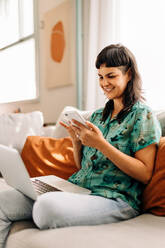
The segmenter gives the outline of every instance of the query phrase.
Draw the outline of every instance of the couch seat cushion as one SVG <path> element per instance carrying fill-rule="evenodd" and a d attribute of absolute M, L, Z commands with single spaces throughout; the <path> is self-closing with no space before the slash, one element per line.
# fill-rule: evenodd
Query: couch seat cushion
<path fill-rule="evenodd" d="M 138 247 L 153 248 L 158 247 L 160 248 L 165 247 L 165 238 L 164 234 L 165 222 L 165 217 L 155 216 L 151 214 L 144 214 L 135 218 L 125 221 L 117 223 L 103 225 L 91 226 L 82 226 L 61 228 L 41 231 L 37 229 L 32 228 L 20 231 L 16 233 L 10 235 L 8 239 L 6 248 L 61 248 L 98 248 L 102 247 L 107 248 L 140 248 Z"/>

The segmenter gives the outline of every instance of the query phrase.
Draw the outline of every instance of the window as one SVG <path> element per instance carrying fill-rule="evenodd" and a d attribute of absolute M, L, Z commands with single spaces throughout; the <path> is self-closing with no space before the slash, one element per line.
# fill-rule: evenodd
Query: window
<path fill-rule="evenodd" d="M 0 46 L 0 97 L 0 103 L 20 101 L 36 99 L 37 98 L 36 69 L 36 38 L 35 25 L 34 14 L 35 8 L 33 0 L 0 0 L 0 29 L 1 33 Z"/>
<path fill-rule="evenodd" d="M 140 72 L 142 77 L 144 90 L 146 99 L 149 105 L 155 110 L 160 110 L 165 108 L 164 94 L 165 90 L 165 45 L 165 17 L 164 13 L 165 7 L 165 0 L 124 0 L 118 0 L 118 8 L 116 9 L 117 19 L 117 36 L 116 38 L 117 42 L 120 42 L 126 46 L 135 54 Z"/>

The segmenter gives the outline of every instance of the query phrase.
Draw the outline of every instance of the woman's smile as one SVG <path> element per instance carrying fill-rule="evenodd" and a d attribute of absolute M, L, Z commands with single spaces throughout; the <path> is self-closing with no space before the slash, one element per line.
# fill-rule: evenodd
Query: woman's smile
<path fill-rule="evenodd" d="M 121 68 L 115 67 L 107 67 L 104 65 L 100 66 L 100 67 L 98 71 L 100 87 L 101 87 L 106 95 L 109 99 L 114 99 L 122 97 L 126 87 L 129 80 L 128 72 L 124 73 L 122 72 Z"/>
<path fill-rule="evenodd" d="M 107 92 L 108 93 L 112 91 L 115 87 L 103 87 L 104 92 L 106 93 Z"/>

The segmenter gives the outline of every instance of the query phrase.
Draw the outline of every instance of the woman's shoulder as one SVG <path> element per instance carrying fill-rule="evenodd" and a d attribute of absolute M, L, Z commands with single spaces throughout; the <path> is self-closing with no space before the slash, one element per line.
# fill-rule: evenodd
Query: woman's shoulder
<path fill-rule="evenodd" d="M 102 115 L 103 111 L 104 108 L 100 108 L 96 110 L 92 113 L 92 116 L 101 115 Z"/>
<path fill-rule="evenodd" d="M 95 120 L 96 119 L 100 118 L 99 119 L 99 121 L 102 116 L 103 110 L 103 108 L 100 108 L 96 110 L 92 113 L 90 120 L 91 122 Z M 98 117 L 99 118 L 97 118 L 97 117 Z"/>
<path fill-rule="evenodd" d="M 131 110 L 132 113 L 133 111 L 136 116 L 147 115 L 149 114 L 154 116 L 154 113 L 151 107 L 146 104 L 142 102 L 138 101 L 139 102 L 136 102 L 133 106 Z"/>
<path fill-rule="evenodd" d="M 139 101 L 135 103 L 132 108 L 133 111 L 141 112 L 146 111 L 153 112 L 152 108 L 145 103 Z"/>
<path fill-rule="evenodd" d="M 160 124 L 155 113 L 154 112 L 151 107 L 146 104 L 141 102 L 138 102 L 133 106 L 132 111 L 134 111 L 134 121 L 140 125 L 146 126 L 150 126 L 150 129 L 155 128 L 160 128 Z"/>

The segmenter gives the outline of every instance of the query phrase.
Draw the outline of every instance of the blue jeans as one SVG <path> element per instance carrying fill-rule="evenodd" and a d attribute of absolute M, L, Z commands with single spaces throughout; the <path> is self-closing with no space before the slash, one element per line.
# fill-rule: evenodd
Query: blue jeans
<path fill-rule="evenodd" d="M 125 202 L 118 198 L 119 199 L 114 200 L 105 198 L 98 196 L 78 194 L 73 193 L 59 192 L 52 192 L 44 194 L 38 197 L 37 201 L 35 202 L 21 193 L 13 189 L 1 192 L 0 193 L 0 248 L 4 247 L 12 222 L 16 221 L 21 220 L 33 219 L 35 223 L 40 229 L 57 228 L 70 226 L 87 225 L 95 225 L 118 222 L 124 220 L 132 218 L 138 215 L 138 212 L 136 211 Z"/>

